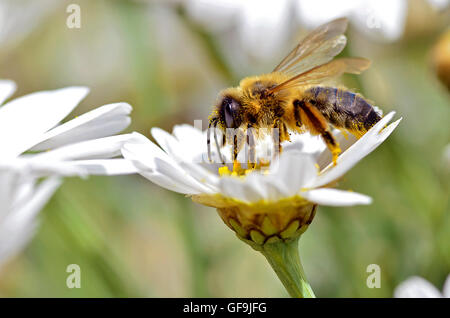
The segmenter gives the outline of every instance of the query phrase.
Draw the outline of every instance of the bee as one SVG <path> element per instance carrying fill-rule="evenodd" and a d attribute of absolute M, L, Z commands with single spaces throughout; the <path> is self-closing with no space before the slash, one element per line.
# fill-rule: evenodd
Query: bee
<path fill-rule="evenodd" d="M 235 161 L 246 140 L 250 148 L 250 162 L 255 162 L 255 138 L 260 137 L 259 128 L 274 129 L 278 132 L 274 141 L 281 152 L 281 142 L 290 140 L 289 132 L 302 133 L 308 131 L 313 135 L 320 135 L 333 156 L 334 165 L 341 151 L 338 143 L 332 133 L 332 127 L 349 132 L 359 138 L 381 119 L 380 115 L 370 103 L 360 95 L 343 88 L 330 87 L 320 85 L 325 81 L 346 73 L 359 74 L 370 66 L 370 60 L 355 57 L 332 59 L 342 51 L 346 44 L 345 30 L 348 22 L 346 18 L 340 18 L 318 27 L 306 36 L 270 73 L 258 76 L 247 77 L 241 80 L 238 87 L 227 88 L 221 92 L 209 121 L 207 140 L 208 156 L 211 162 L 210 132 L 213 127 L 215 141 L 222 163 L 224 162 L 216 133 L 217 126 L 223 135 L 222 147 L 228 143 L 233 144 L 232 156 Z M 230 137 L 228 133 L 230 129 L 240 131 Z"/>

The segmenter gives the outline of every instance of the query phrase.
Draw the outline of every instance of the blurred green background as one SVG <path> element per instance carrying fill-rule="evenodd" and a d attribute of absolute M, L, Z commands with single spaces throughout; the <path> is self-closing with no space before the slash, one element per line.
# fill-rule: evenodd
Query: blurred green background
<path fill-rule="evenodd" d="M 367 57 L 373 60 L 372 67 L 361 76 L 345 78 L 347 85 L 359 91 L 387 112 L 394 109 L 403 119 L 399 127 L 385 143 L 348 173 L 338 187 L 371 195 L 374 200 L 372 205 L 347 208 L 320 207 L 313 223 L 300 241 L 300 251 L 307 275 L 317 295 L 321 297 L 392 297 L 394 287 L 413 274 L 423 276 L 440 288 L 450 271 L 449 157 L 444 155 L 444 148 L 450 141 L 450 112 L 449 91 L 438 81 L 433 68 L 433 47 L 448 25 L 448 15 L 432 13 L 421 1 L 411 1 L 404 35 L 399 41 L 390 44 L 371 41 L 351 26 L 348 32 L 349 44 L 344 54 Z M 288 295 L 263 257 L 237 239 L 222 222 L 214 210 L 193 203 L 187 198 L 160 188 L 138 176 L 91 177 L 87 180 L 67 179 L 41 214 L 39 231 L 25 251 L 6 265 L 0 273 L 0 297 L 284 297 Z M 198 24 L 187 15 L 182 4 L 172 1 L 77 1 L 81 8 L 81 29 L 66 28 L 66 6 L 73 1 L 43 1 L 40 6 L 30 7 L 22 1 L 11 1 L 23 17 L 30 12 L 34 18 L 25 18 L 17 23 L 33 23 L 26 32 L 0 37 L 0 77 L 14 80 L 18 85 L 16 96 L 39 90 L 52 89 L 72 85 L 87 85 L 92 91 L 70 118 L 106 103 L 124 101 L 133 105 L 132 124 L 126 131 L 137 131 L 149 136 L 150 127 L 157 126 L 170 131 L 174 124 L 193 123 L 194 119 L 207 119 L 217 93 L 221 88 L 236 85 L 241 77 L 269 71 L 297 40 L 304 30 L 294 34 L 291 42 L 280 48 L 278 56 L 256 59 L 245 55 L 241 48 L 225 46 L 212 30 Z M 81 268 L 81 289 L 66 288 L 66 266 L 77 263 Z M 368 264 L 378 264 L 381 268 L 381 289 L 369 289 L 366 285 Z M 245 57 L 245 68 L 235 64 L 228 50 Z"/>

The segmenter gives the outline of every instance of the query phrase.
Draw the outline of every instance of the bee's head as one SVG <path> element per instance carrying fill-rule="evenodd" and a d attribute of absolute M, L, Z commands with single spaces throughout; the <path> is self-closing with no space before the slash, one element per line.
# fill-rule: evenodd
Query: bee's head
<path fill-rule="evenodd" d="M 217 107 L 217 110 L 219 122 L 223 128 L 237 128 L 241 125 L 242 121 L 242 104 L 239 99 L 235 96 L 227 94 L 223 94 L 219 99 Z"/>

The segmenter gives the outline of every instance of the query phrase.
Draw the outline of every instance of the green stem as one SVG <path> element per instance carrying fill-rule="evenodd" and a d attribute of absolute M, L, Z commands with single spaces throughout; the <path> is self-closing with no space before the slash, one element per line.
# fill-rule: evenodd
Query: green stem
<path fill-rule="evenodd" d="M 288 242 L 282 242 L 284 241 L 264 244 L 260 250 L 263 255 L 264 255 L 290 295 L 291 297 L 300 298 L 315 298 L 314 292 L 308 282 L 301 264 L 298 248 L 298 238 Z"/>

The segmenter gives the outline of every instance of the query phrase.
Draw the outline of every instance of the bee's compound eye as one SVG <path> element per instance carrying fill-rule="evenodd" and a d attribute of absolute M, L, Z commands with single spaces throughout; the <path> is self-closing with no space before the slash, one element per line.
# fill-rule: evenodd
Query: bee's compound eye
<path fill-rule="evenodd" d="M 226 97 L 223 101 L 223 108 L 225 123 L 227 128 L 236 128 L 238 125 L 236 121 L 236 119 L 239 107 L 240 106 L 238 102 L 232 98 Z"/>

